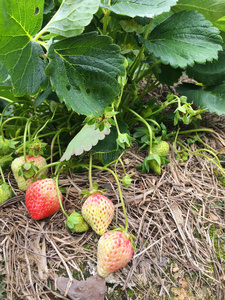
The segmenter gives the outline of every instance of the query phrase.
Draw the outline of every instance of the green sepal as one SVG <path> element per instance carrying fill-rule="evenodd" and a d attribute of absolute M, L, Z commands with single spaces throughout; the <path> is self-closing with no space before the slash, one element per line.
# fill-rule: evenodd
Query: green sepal
<path fill-rule="evenodd" d="M 90 196 L 94 194 L 106 194 L 104 193 L 108 190 L 107 189 L 99 190 L 98 187 L 98 183 L 93 183 L 92 188 L 92 190 L 88 191 L 90 190 L 82 190 L 80 193 L 80 194 L 82 197 L 83 198 L 89 197 Z"/>
<path fill-rule="evenodd" d="M 132 145 L 132 141 L 135 140 L 135 139 L 130 136 L 126 133 L 120 133 L 118 136 L 118 138 L 116 140 L 118 147 L 121 147 L 123 149 L 127 149 L 131 147 Z"/>
<path fill-rule="evenodd" d="M 132 182 L 132 179 L 130 178 L 133 174 L 129 175 L 125 175 L 121 180 L 121 181 L 126 188 L 128 188 Z"/>
<path fill-rule="evenodd" d="M 161 161 L 161 156 L 157 154 L 150 154 L 150 155 L 146 157 L 141 165 L 137 166 L 137 169 L 141 169 L 142 171 L 142 173 L 149 173 L 151 169 L 152 170 L 158 175 L 162 174 L 161 173 L 161 167 L 160 167 L 162 162 Z"/>
<path fill-rule="evenodd" d="M 28 163 L 24 163 L 20 168 L 18 172 L 19 177 L 20 176 L 22 175 L 24 178 L 26 180 L 33 177 L 39 169 L 38 167 L 33 164 L 35 162 L 33 161 L 32 161 Z"/>
<path fill-rule="evenodd" d="M 81 214 L 82 213 L 76 212 L 72 212 L 68 218 L 67 218 L 66 222 L 66 226 L 69 232 L 72 233 L 79 233 L 87 231 L 89 228 L 88 224 L 85 222 Z"/>
<path fill-rule="evenodd" d="M 41 139 L 40 141 L 37 137 L 35 140 L 30 142 L 30 143 L 27 144 L 28 154 L 29 156 L 33 156 L 37 157 L 38 155 L 42 155 L 44 151 L 45 147 L 47 144 L 48 143 L 43 143 Z"/>
<path fill-rule="evenodd" d="M 174 112 L 175 113 L 174 120 L 174 125 L 177 125 L 180 120 L 185 124 L 187 125 L 191 123 L 192 121 L 197 119 L 201 119 L 201 114 L 205 112 L 208 109 L 202 109 L 194 110 L 191 105 L 193 105 L 190 103 L 184 103 L 183 105 L 178 107 Z"/>
<path fill-rule="evenodd" d="M 11 187 L 7 184 L 3 182 L 1 185 L 0 183 L 0 185 L 3 191 L 4 190 L 11 189 Z"/>

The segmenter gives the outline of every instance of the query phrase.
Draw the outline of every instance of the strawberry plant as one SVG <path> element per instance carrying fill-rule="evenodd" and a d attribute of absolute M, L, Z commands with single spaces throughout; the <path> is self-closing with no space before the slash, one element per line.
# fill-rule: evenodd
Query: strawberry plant
<path fill-rule="evenodd" d="M 128 232 L 128 221 L 120 183 L 127 187 L 133 181 L 127 173 L 120 157 L 135 143 L 146 150 L 147 154 L 139 168 L 144 172 L 154 172 L 159 176 L 163 164 L 169 163 L 169 139 L 173 139 L 175 147 L 178 143 L 183 150 L 176 152 L 179 158 L 186 159 L 190 150 L 179 138 L 179 134 L 209 130 L 200 128 L 201 114 L 207 110 L 219 114 L 225 114 L 224 59 L 223 35 L 219 30 L 224 31 L 224 18 L 225 6 L 223 0 L 219 1 L 220 9 L 211 11 L 210 7 L 215 3 L 211 0 L 202 1 L 170 0 L 163 1 L 141 0 L 57 0 L 53 1 L 35 0 L 1 0 L 0 7 L 0 108 L 1 114 L 0 159 L 1 169 L 11 167 L 19 188 L 26 191 L 26 204 L 31 216 L 37 220 L 50 216 L 61 207 L 66 219 L 66 227 L 72 233 L 88 231 L 88 223 L 99 234 L 103 234 L 112 220 L 113 207 L 106 197 L 96 192 L 83 204 L 82 215 L 74 211 L 69 217 L 63 208 L 58 183 L 58 177 L 61 172 L 89 169 L 90 190 L 94 192 L 90 174 L 92 167 L 110 173 L 116 180 L 124 214 L 125 228 L 119 227 L 115 231 L 105 234 L 112 240 L 103 242 L 104 234 L 99 245 L 100 252 L 111 247 L 113 243 L 117 244 L 118 238 L 127 246 L 127 253 L 123 259 L 120 252 L 112 254 L 118 256 L 118 263 L 112 268 L 107 261 L 105 270 L 105 257 L 99 263 L 99 273 L 103 276 L 125 265 L 131 258 L 133 251 L 131 236 Z M 182 84 L 176 87 L 181 96 L 170 93 L 160 102 L 148 97 L 149 93 L 161 84 L 172 86 L 184 74 L 194 78 L 195 84 Z M 225 174 L 216 153 L 207 148 L 208 158 Z M 100 225 L 102 202 L 109 210 L 104 226 Z M 3 202 L 11 195 L 5 183 L 1 187 Z M 56 177 L 56 185 L 52 179 L 42 179 L 47 173 L 49 166 Z M 122 163 L 125 177 L 119 178 L 116 172 L 117 163 Z M 89 201 L 96 203 L 100 202 L 99 211 L 92 214 Z M 49 196 L 44 182 L 54 190 L 54 199 Z M 39 186 L 42 191 L 38 200 L 32 189 L 39 191 Z M 89 154 L 93 159 L 94 164 L 86 162 Z M 97 215 L 98 229 L 92 219 Z M 195 129 L 186 128 L 194 123 Z M 200 155 L 204 148 L 193 154 Z M 167 113 L 169 107 L 171 112 Z"/>

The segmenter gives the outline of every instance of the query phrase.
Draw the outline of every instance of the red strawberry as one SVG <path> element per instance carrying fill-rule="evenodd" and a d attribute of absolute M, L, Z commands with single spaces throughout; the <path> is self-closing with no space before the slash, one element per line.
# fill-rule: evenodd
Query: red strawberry
<path fill-rule="evenodd" d="M 103 235 L 106 230 L 111 222 L 113 218 L 114 212 L 114 206 L 111 200 L 110 200 L 106 197 L 103 195 L 96 193 L 87 198 L 82 207 L 82 215 L 85 220 L 92 228 L 97 234 L 102 235 Z"/>
<path fill-rule="evenodd" d="M 125 232 L 117 231 L 108 231 L 99 239 L 97 253 L 97 271 L 100 276 L 105 277 L 111 273 L 123 267 L 131 260 L 133 253 L 133 248 L 132 243 L 130 239 L 130 235 Z"/>
<path fill-rule="evenodd" d="M 60 209 L 60 205 L 59 198 L 58 198 L 56 185 L 53 179 L 48 178 L 46 179 L 36 181 L 30 185 L 27 189 L 25 197 L 25 203 L 27 208 L 30 215 L 33 219 L 38 220 L 52 216 L 55 213 Z M 62 195 L 60 191 L 61 202 L 63 200 Z"/>
<path fill-rule="evenodd" d="M 26 190 L 31 183 L 32 183 L 34 175 L 35 175 L 35 171 L 31 168 L 32 169 L 28 170 L 34 172 L 30 174 L 30 178 L 25 179 L 23 175 L 22 174 L 20 175 L 18 174 L 21 168 L 25 163 L 25 161 L 23 156 L 16 158 L 12 161 L 11 168 L 13 172 L 13 174 L 17 182 L 19 189 L 24 190 Z M 47 165 L 45 158 L 39 155 L 37 157 L 33 156 L 26 156 L 28 164 L 32 162 L 33 165 L 39 169 Z M 36 180 L 43 178 L 41 177 L 43 176 L 47 176 L 47 174 L 48 170 L 46 168 L 38 177 Z M 25 172 L 23 173 L 29 172 L 25 170 Z"/>

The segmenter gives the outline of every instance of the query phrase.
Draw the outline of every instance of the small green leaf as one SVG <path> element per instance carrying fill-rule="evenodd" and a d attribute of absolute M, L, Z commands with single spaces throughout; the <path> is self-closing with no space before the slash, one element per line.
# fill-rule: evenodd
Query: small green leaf
<path fill-rule="evenodd" d="M 140 25 L 136 22 L 135 21 L 134 19 L 130 19 L 126 20 L 122 20 L 119 22 L 121 26 L 125 32 L 135 32 L 140 33 L 140 34 L 144 32 L 144 27 Z"/>
<path fill-rule="evenodd" d="M 151 18 L 162 13 L 170 10 L 170 7 L 176 4 L 177 0 L 111 0 L 110 2 L 107 0 L 101 0 L 101 7 L 106 8 L 112 11 L 117 14 L 124 15 L 126 15 L 132 18 L 136 16 L 145 17 Z"/>
<path fill-rule="evenodd" d="M 45 27 L 45 31 L 49 32 L 66 37 L 71 37 L 76 36 L 82 33 L 84 29 L 84 27 L 88 25 L 91 21 L 93 17 L 93 14 L 97 12 L 98 8 L 99 8 L 100 0 L 63 0 L 61 6 L 53 17 Z"/>
<path fill-rule="evenodd" d="M 110 131 L 106 130 L 106 129 L 100 132 L 99 129 L 95 129 L 95 125 L 88 125 L 86 124 L 80 131 L 72 140 L 69 144 L 66 150 L 61 159 L 61 161 L 70 159 L 72 155 L 81 155 L 84 151 L 88 151 L 94 146 L 98 143 L 99 140 L 103 140 L 105 136 L 106 135 L 110 133 Z"/>
<path fill-rule="evenodd" d="M 225 32 L 225 16 L 223 16 L 223 17 L 217 20 L 214 24 L 214 26 L 215 26 L 220 30 L 224 32 Z"/>
<path fill-rule="evenodd" d="M 169 64 L 174 68 L 184 68 L 190 65 L 192 66 L 195 62 L 200 63 L 204 63 L 207 61 L 211 61 L 218 58 L 218 51 L 222 50 L 222 39 L 217 28 L 213 27 L 211 23 L 204 19 L 203 15 L 194 11 L 183 11 L 172 15 L 154 28 L 146 41 L 143 37 L 139 36 L 140 41 L 145 45 L 146 49 L 149 53 L 153 53 L 155 57 L 160 58 L 163 64 Z"/>

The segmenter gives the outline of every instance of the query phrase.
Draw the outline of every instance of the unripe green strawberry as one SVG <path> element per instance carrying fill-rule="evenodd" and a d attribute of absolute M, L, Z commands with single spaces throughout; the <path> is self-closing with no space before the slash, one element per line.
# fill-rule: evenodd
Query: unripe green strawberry
<path fill-rule="evenodd" d="M 152 153 L 160 156 L 164 155 L 167 155 L 170 149 L 169 144 L 165 141 L 160 140 L 158 144 L 154 144 L 152 147 Z M 155 160 L 153 160 L 149 162 L 149 166 L 151 170 L 152 170 L 158 175 L 162 174 L 161 173 L 161 165 Z"/>
<path fill-rule="evenodd" d="M 101 235 L 105 234 L 104 233 L 107 229 L 113 218 L 114 212 L 114 206 L 111 200 L 110 200 L 106 197 L 103 195 L 96 193 L 87 198 L 82 207 L 82 215 L 85 220 L 92 228 L 97 234 Z"/>
<path fill-rule="evenodd" d="M 100 276 L 105 277 L 111 273 L 123 267 L 131 260 L 133 253 L 133 249 L 132 244 L 127 233 L 119 231 L 108 231 L 99 239 L 97 253 L 97 271 Z"/>
<path fill-rule="evenodd" d="M 149 166 L 152 171 L 154 171 L 155 174 L 160 175 L 161 173 L 161 165 L 159 165 L 157 161 L 153 160 L 149 162 Z"/>
<path fill-rule="evenodd" d="M 87 231 L 89 228 L 88 224 L 86 222 L 82 222 L 82 223 L 74 225 L 74 228 L 73 229 L 75 233 L 81 233 Z"/>
<path fill-rule="evenodd" d="M 159 141 L 157 144 L 153 144 L 152 148 L 152 152 L 155 154 L 162 155 L 167 155 L 170 149 L 169 144 L 165 141 L 161 141 L 163 140 Z"/>
<path fill-rule="evenodd" d="M 59 199 L 57 194 L 57 190 L 55 182 L 53 179 L 48 178 L 46 179 L 36 181 L 30 185 L 27 189 L 25 197 L 25 203 L 28 211 L 30 215 L 33 219 L 38 220 L 52 216 L 55 213 L 60 209 L 60 204 Z M 63 200 L 62 195 L 60 191 L 61 202 Z"/>
<path fill-rule="evenodd" d="M 31 170 L 32 174 L 30 174 L 32 177 L 25 179 L 23 175 L 20 175 L 18 174 L 21 167 L 22 166 L 25 164 L 25 161 L 23 156 L 20 157 L 16 158 L 15 158 L 12 163 L 11 166 L 12 171 L 18 185 L 19 189 L 24 190 L 26 190 L 31 183 L 32 183 L 35 172 L 32 171 L 34 170 Z M 33 156 L 26 156 L 28 164 L 29 163 L 31 163 L 39 169 L 47 165 L 45 158 L 39 155 L 37 157 Z M 35 179 L 38 180 L 42 178 L 42 176 L 47 176 L 47 174 L 48 170 L 46 169 Z M 27 177 L 29 177 L 29 170 L 27 174 L 26 172 Z"/>
<path fill-rule="evenodd" d="M 11 187 L 5 183 L 2 183 L 0 186 L 0 204 L 4 203 L 7 200 L 12 197 L 13 193 Z"/>

